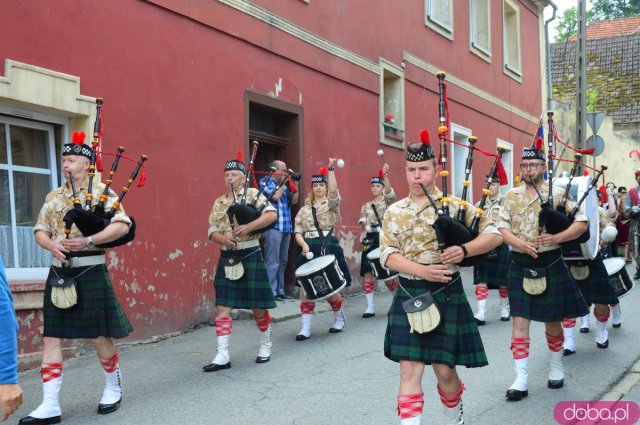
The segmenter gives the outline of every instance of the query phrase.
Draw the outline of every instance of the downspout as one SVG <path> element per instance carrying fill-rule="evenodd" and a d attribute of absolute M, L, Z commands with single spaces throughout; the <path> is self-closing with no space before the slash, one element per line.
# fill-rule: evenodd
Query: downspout
<path fill-rule="evenodd" d="M 549 23 L 556 19 L 556 15 L 558 9 L 555 3 L 551 0 L 547 0 L 547 2 L 553 9 L 553 13 L 552 17 L 545 21 L 545 39 L 546 61 L 547 87 L 547 109 L 548 111 L 552 110 L 552 89 L 551 64 L 550 51 L 549 28 Z"/>

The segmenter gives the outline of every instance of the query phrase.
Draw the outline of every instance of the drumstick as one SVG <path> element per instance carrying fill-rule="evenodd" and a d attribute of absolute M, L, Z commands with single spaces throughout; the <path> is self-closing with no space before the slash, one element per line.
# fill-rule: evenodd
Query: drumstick
<path fill-rule="evenodd" d="M 308 260 L 310 260 L 314 258 L 314 256 L 313 252 L 309 251 L 305 256 Z"/>
<path fill-rule="evenodd" d="M 381 157 L 383 164 L 387 162 L 385 161 L 384 157 L 384 153 L 382 149 L 381 149 L 377 151 L 377 155 Z"/>

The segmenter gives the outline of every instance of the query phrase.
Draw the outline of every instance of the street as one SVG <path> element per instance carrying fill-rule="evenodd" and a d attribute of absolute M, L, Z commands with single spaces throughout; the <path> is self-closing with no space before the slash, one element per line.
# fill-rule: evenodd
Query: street
<path fill-rule="evenodd" d="M 274 322 L 274 347 L 271 362 L 264 364 L 254 363 L 258 348 L 258 331 L 253 320 L 234 320 L 230 346 L 232 368 L 214 373 L 203 373 L 200 368 L 211 360 L 215 352 L 215 328 L 209 326 L 155 343 L 120 345 L 124 392 L 123 403 L 117 412 L 103 416 L 95 413 L 104 382 L 101 366 L 94 355 L 65 361 L 64 382 L 60 396 L 63 424 L 226 424 L 308 425 L 397 424 L 396 401 L 399 379 L 399 366 L 383 357 L 382 350 L 387 310 L 392 297 L 382 284 L 376 293 L 376 318 L 361 319 L 365 304 L 361 295 L 346 296 L 347 327 L 343 333 L 333 334 L 326 332 L 334 321 L 325 301 L 320 303 L 313 321 L 311 339 L 297 343 L 294 338 L 299 329 L 299 318 L 290 318 L 300 311 L 298 301 L 280 302 L 272 314 L 278 322 Z M 463 398 L 466 424 L 554 424 L 553 409 L 557 402 L 568 400 L 599 400 L 624 377 L 635 386 L 623 400 L 639 401 L 638 373 L 626 373 L 639 358 L 640 319 L 633 308 L 640 300 L 640 290 L 634 290 L 622 300 L 623 322 L 621 329 L 609 329 L 609 349 L 597 349 L 595 342 L 595 319 L 591 315 L 591 332 L 587 334 L 576 333 L 577 353 L 565 359 L 565 387 L 559 390 L 547 390 L 548 353 L 543 324 L 532 323 L 529 375 L 529 396 L 519 402 L 506 402 L 504 394 L 515 377 L 510 349 L 511 322 L 499 322 L 498 291 L 489 292 L 487 325 L 480 328 L 490 365 L 479 369 L 458 369 L 466 388 Z M 42 397 L 39 369 L 21 373 L 20 379 L 25 395 L 24 405 L 10 420 L 12 424 L 38 406 Z M 437 424 L 443 420 L 433 372 L 427 367 L 423 381 L 425 403 L 422 423 Z M 475 309 L 475 299 L 470 270 L 464 270 L 463 277 L 467 296 Z"/>

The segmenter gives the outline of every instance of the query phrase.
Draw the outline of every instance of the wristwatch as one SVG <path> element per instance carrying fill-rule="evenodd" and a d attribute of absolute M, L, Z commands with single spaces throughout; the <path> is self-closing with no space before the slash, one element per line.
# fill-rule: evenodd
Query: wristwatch
<path fill-rule="evenodd" d="M 466 258 L 468 254 L 468 252 L 465 246 L 463 245 L 458 245 L 462 248 L 463 252 L 463 258 Z"/>
<path fill-rule="evenodd" d="M 90 248 L 94 248 L 95 245 L 93 240 L 91 236 L 87 237 L 87 247 Z"/>

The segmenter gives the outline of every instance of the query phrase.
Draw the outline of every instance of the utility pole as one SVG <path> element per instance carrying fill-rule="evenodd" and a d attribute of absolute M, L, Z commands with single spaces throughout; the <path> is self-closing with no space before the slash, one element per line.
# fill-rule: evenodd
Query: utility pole
<path fill-rule="evenodd" d="M 576 58 L 576 147 L 580 149 L 585 145 L 586 137 L 586 52 L 586 0 L 578 0 L 577 13 L 577 35 Z M 578 171 L 582 171 L 580 168 Z"/>

